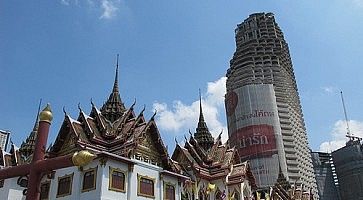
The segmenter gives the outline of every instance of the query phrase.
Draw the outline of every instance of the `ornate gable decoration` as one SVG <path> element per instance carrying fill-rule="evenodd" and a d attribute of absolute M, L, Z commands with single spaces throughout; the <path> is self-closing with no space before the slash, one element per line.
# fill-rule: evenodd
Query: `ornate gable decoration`
<path fill-rule="evenodd" d="M 227 184 L 230 185 L 238 184 L 248 180 L 251 186 L 254 188 L 256 187 L 254 177 L 250 169 L 248 162 L 240 163 L 238 152 L 235 148 L 230 148 L 228 143 L 222 145 L 221 134 L 214 140 L 205 122 L 202 110 L 201 97 L 200 98 L 200 114 L 198 123 L 194 137 L 189 131 L 190 135 L 189 141 L 186 137 L 184 147 L 180 146 L 177 142 L 174 152 L 171 159 L 178 165 L 177 168 L 181 170 L 184 174 L 189 174 L 191 173 L 195 176 L 196 180 L 204 179 L 210 181 L 227 178 Z"/>
<path fill-rule="evenodd" d="M 79 114 L 77 120 L 73 119 L 65 113 L 65 117 L 61 128 L 54 144 L 50 150 L 51 157 L 65 155 L 86 147 L 99 151 L 103 151 L 126 157 L 140 159 L 140 160 L 161 166 L 168 169 L 172 168 L 172 164 L 162 141 L 154 120 L 155 113 L 150 120 L 146 121 L 143 114 L 145 108 L 136 116 L 134 112 L 134 108 L 136 101 L 127 109 L 125 107 L 121 99 L 118 87 L 118 65 L 117 63 L 115 80 L 111 94 L 100 110 L 91 101 L 92 107 L 90 114 L 88 116 L 79 106 Z"/>

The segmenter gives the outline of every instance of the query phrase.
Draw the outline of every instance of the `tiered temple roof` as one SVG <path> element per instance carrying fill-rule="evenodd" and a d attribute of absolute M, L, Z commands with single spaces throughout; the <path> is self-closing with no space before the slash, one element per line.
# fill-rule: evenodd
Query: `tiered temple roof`
<path fill-rule="evenodd" d="M 272 187 L 270 192 L 269 192 L 271 196 L 271 200 L 311 200 L 315 198 L 313 198 L 312 189 L 305 189 L 303 185 L 297 186 L 296 182 L 292 187 L 290 184 L 286 179 L 286 178 L 283 174 L 281 169 L 280 167 L 278 178 L 274 186 Z"/>
<path fill-rule="evenodd" d="M 40 101 L 36 118 L 34 126 L 28 137 L 27 137 L 25 141 L 23 141 L 19 149 L 19 150 L 21 157 L 22 163 L 30 163 L 32 159 L 32 157 L 35 147 L 35 143 L 37 135 L 37 133 L 39 125 L 39 115 L 40 111 L 41 101 Z"/>
<path fill-rule="evenodd" d="M 135 158 L 139 160 L 163 167 L 164 170 L 176 171 L 175 166 L 169 157 L 160 135 L 154 119 L 156 112 L 149 120 L 145 120 L 144 116 L 145 106 L 139 114 L 135 114 L 134 109 L 137 100 L 127 109 L 121 99 L 118 84 L 118 60 L 117 63 L 114 83 L 111 94 L 100 110 L 91 101 L 92 109 L 88 116 L 79 106 L 79 112 L 78 116 L 75 120 L 65 112 L 64 120 L 54 143 L 47 151 L 47 157 L 54 157 L 71 154 L 77 151 L 85 149 L 93 151 L 97 154 L 120 158 Z M 32 131 L 20 148 L 17 148 L 13 143 L 9 153 L 0 150 L 0 165 L 5 166 L 13 166 L 31 162 L 35 144 L 36 135 L 38 128 L 38 116 L 36 122 Z"/>
<path fill-rule="evenodd" d="M 201 93 L 200 96 L 200 114 L 197 128 L 196 129 L 195 138 L 198 143 L 205 151 L 209 151 L 212 147 L 214 144 L 214 139 L 211 134 L 204 119 L 203 111 L 202 110 L 202 106 Z"/>
<path fill-rule="evenodd" d="M 227 185 L 230 184 L 230 185 L 240 183 L 247 179 L 254 189 L 256 186 L 254 177 L 252 173 L 248 162 L 240 163 L 238 152 L 235 147 L 230 148 L 228 144 L 222 144 L 221 137 L 221 132 L 215 141 L 212 136 L 204 120 L 201 103 L 200 104 L 200 115 L 195 135 L 190 134 L 189 141 L 186 137 L 184 146 L 177 144 L 171 159 L 178 165 L 180 170 L 187 174 L 191 172 L 197 177 L 210 181 L 227 178 Z"/>
<path fill-rule="evenodd" d="M 107 118 L 110 122 L 114 122 L 115 121 L 121 117 L 124 112 L 125 114 L 126 109 L 120 97 L 120 95 L 118 85 L 118 67 L 119 69 L 118 60 L 118 56 L 117 54 L 117 59 L 116 72 L 114 84 L 113 89 L 106 103 L 102 106 L 101 111 L 102 115 Z"/>
<path fill-rule="evenodd" d="M 39 124 L 39 115 L 40 107 L 41 103 L 40 102 L 39 106 L 36 119 L 32 130 L 26 140 L 22 142 L 22 143 L 19 149 L 15 144 L 13 144 L 11 140 L 11 147 L 9 152 L 4 151 L 6 150 L 1 149 L 0 154 L 0 166 L 14 166 L 22 164 L 29 163 L 32 161 L 32 157 L 35 147 L 35 142 Z"/>
<path fill-rule="evenodd" d="M 79 106 L 79 114 L 77 119 L 73 119 L 66 113 L 60 130 L 54 144 L 50 149 L 49 156 L 54 157 L 71 153 L 86 148 L 100 152 L 105 152 L 120 156 L 139 159 L 153 164 L 161 166 L 165 169 L 173 169 L 173 164 L 168 156 L 167 151 L 160 136 L 158 129 L 154 120 L 155 113 L 149 120 L 145 120 L 144 115 L 145 107 L 137 116 L 134 111 L 135 101 L 127 110 L 121 99 L 118 87 L 118 65 L 117 63 L 115 80 L 111 94 L 100 110 L 91 101 L 92 107 L 90 114 L 88 116 Z"/>

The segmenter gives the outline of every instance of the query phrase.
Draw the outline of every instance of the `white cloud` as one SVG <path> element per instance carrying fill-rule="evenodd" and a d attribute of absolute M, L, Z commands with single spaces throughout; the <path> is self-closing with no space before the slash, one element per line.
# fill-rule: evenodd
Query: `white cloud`
<path fill-rule="evenodd" d="M 63 5 L 67 5 L 67 7 L 70 3 L 69 0 L 61 0 L 61 2 Z"/>
<path fill-rule="evenodd" d="M 166 103 L 161 103 L 157 102 L 153 104 L 153 108 L 158 111 L 157 117 L 157 121 L 158 127 L 164 131 L 172 132 L 176 135 L 187 135 L 189 128 L 193 134 L 196 128 L 199 117 L 199 98 L 189 105 L 186 104 L 179 100 L 175 100 L 170 108 Z M 207 86 L 207 92 L 202 95 L 202 107 L 205 120 L 210 131 L 214 137 L 217 137 L 223 129 L 222 140 L 227 141 L 228 136 L 226 124 L 220 120 L 220 116 L 224 114 L 224 96 L 226 92 L 226 88 L 225 85 L 226 81 L 226 77 L 223 77 L 218 80 L 214 82 L 209 82 Z"/>
<path fill-rule="evenodd" d="M 79 1 L 77 0 L 61 0 L 61 4 L 68 6 L 72 4 L 73 4 L 78 6 L 79 5 Z"/>
<path fill-rule="evenodd" d="M 346 136 L 347 132 L 347 126 L 345 121 L 344 120 L 340 120 L 335 123 L 333 128 L 330 134 L 332 138 L 331 141 L 327 141 L 322 143 L 320 146 L 320 151 L 325 152 L 331 152 L 336 150 L 344 146 L 347 140 Z M 354 120 L 350 120 L 349 123 L 350 132 L 355 136 L 359 137 L 363 137 L 363 122 Z"/>
<path fill-rule="evenodd" d="M 116 12 L 117 12 L 119 8 L 117 6 L 120 2 L 121 1 L 106 0 L 102 0 L 101 3 L 101 7 L 103 11 L 102 16 L 101 14 L 100 19 L 110 19 L 116 16 Z"/>
<path fill-rule="evenodd" d="M 121 4 L 121 0 L 91 0 L 83 1 L 79 2 L 79 0 L 60 0 L 61 5 L 69 6 L 74 5 L 82 8 L 85 7 L 91 8 L 93 10 L 97 10 L 97 12 L 101 11 L 102 14 L 100 15 L 99 19 L 111 19 L 117 16 L 118 11 L 119 12 Z M 127 11 L 126 5 L 121 5 L 124 6 L 125 11 Z"/>
<path fill-rule="evenodd" d="M 363 7 L 363 0 L 353 0 L 353 3 L 358 6 L 361 7 Z"/>
<path fill-rule="evenodd" d="M 337 89 L 336 87 L 329 86 L 325 86 L 320 88 L 324 90 L 324 92 L 329 93 L 334 93 L 338 90 Z"/>

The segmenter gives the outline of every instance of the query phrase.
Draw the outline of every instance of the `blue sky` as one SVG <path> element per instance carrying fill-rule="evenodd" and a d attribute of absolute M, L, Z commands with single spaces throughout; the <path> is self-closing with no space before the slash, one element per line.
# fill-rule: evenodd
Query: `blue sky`
<path fill-rule="evenodd" d="M 80 0 L 24 1 L 0 1 L 0 100 L 0 129 L 12 131 L 12 141 L 19 145 L 31 131 L 34 123 L 39 99 L 51 103 L 54 113 L 54 118 L 49 141 L 53 141 L 58 132 L 64 116 L 62 110 L 63 106 L 74 119 L 78 117 L 78 102 L 87 114 L 91 110 L 90 99 L 100 108 L 109 95 L 113 84 L 116 54 L 120 53 L 120 88 L 123 101 L 128 106 L 137 98 L 136 111 L 140 111 L 146 105 L 146 118 L 150 117 L 155 109 L 158 109 L 158 125 L 164 141 L 169 147 L 169 152 L 173 150 L 175 136 L 180 142 L 184 135 L 188 135 L 188 129 L 194 131 L 197 121 L 197 112 L 198 88 L 201 88 L 207 123 L 216 136 L 226 125 L 223 101 L 225 74 L 235 49 L 234 32 L 236 25 L 255 12 L 273 12 L 288 42 L 298 84 L 310 145 L 313 150 L 331 150 L 344 143 L 344 131 L 343 114 L 339 93 L 342 89 L 344 93 L 352 132 L 363 137 L 363 118 L 361 114 L 361 104 L 363 97 L 363 91 L 360 87 L 363 83 L 362 75 L 363 37 L 363 0 L 321 0 L 291 1 L 287 0 L 243 1 L 139 1 L 113 0 Z"/>

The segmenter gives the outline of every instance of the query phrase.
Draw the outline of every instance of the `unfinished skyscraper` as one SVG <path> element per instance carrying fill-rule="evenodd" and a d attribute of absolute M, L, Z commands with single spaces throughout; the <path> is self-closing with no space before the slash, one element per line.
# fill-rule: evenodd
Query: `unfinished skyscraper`
<path fill-rule="evenodd" d="M 363 145 L 362 138 L 351 136 L 349 136 L 349 140 L 345 146 L 333 152 L 332 153 L 333 160 L 335 165 L 336 172 L 338 177 L 340 194 L 342 200 L 349 200 L 353 199 L 362 200 L 363 198 Z"/>
<path fill-rule="evenodd" d="M 288 47 L 281 30 L 276 22 L 273 13 L 257 13 L 249 16 L 243 23 L 239 24 L 235 31 L 236 43 L 236 50 L 230 63 L 230 67 L 227 72 L 227 84 L 226 107 L 230 144 L 237 147 L 242 160 L 250 159 L 252 168 L 258 187 L 263 190 L 274 184 L 278 178 L 279 168 L 291 184 L 298 183 L 304 184 L 305 189 L 311 189 L 317 199 L 317 189 L 304 121 L 296 82 Z"/>

